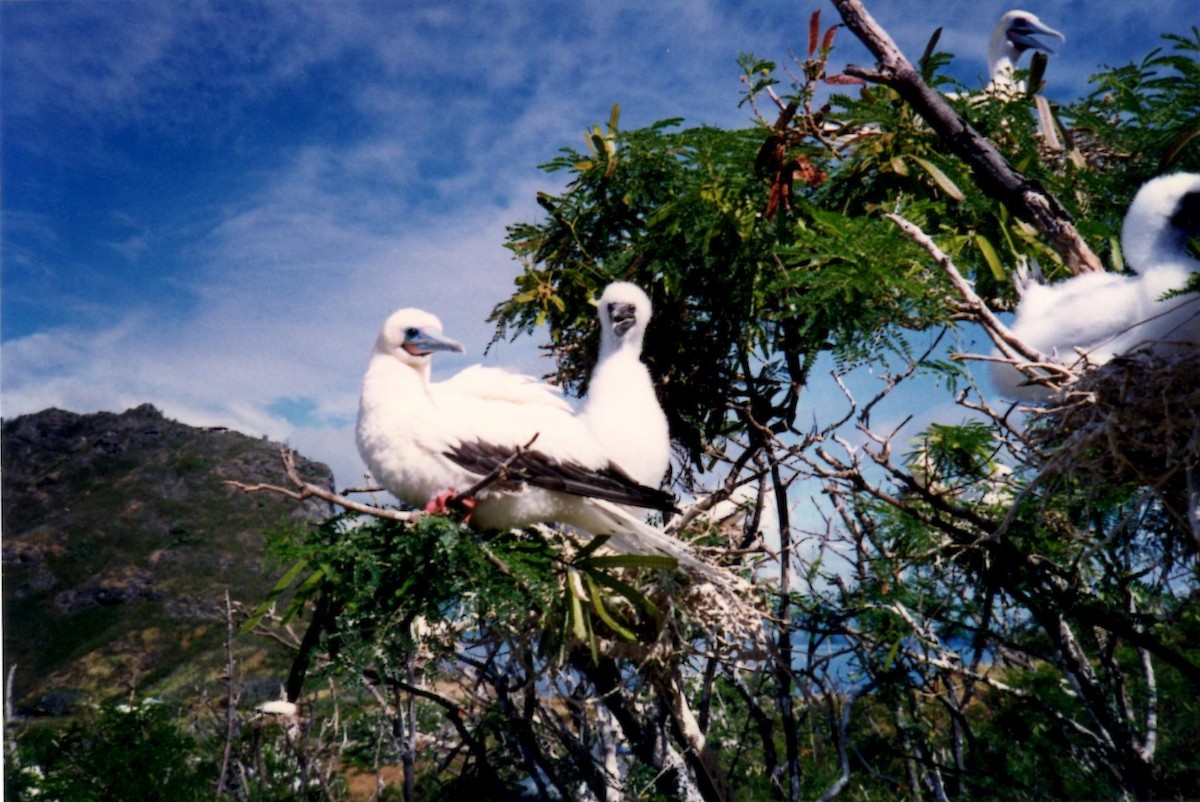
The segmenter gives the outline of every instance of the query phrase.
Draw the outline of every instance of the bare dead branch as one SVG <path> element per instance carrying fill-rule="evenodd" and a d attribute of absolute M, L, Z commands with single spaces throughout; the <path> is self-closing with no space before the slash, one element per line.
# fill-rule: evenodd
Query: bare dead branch
<path fill-rule="evenodd" d="M 894 213 L 889 213 L 884 216 L 902 229 L 916 244 L 926 251 L 943 270 L 960 296 L 966 318 L 978 322 L 1003 356 L 992 356 L 953 354 L 953 358 L 1008 363 L 1025 375 L 1030 384 L 1038 384 L 1056 390 L 1079 377 L 1075 366 L 1054 362 L 1019 339 L 995 315 L 975 292 L 973 286 L 957 269 L 952 259 L 939 248 L 928 235 L 913 223 Z"/>
<path fill-rule="evenodd" d="M 217 798 L 224 795 L 237 727 L 237 715 L 236 708 L 239 695 L 235 678 L 235 665 L 233 651 L 233 638 L 235 629 L 231 599 L 227 588 L 225 592 L 227 632 L 227 677 L 226 734 L 216 792 Z"/>
<path fill-rule="evenodd" d="M 401 511 L 357 502 L 331 490 L 308 482 L 301 477 L 297 468 L 295 451 L 285 448 L 281 450 L 281 460 L 287 477 L 295 489 L 291 489 L 267 483 L 251 484 L 229 479 L 224 483 L 248 493 L 271 492 L 299 501 L 316 498 L 350 511 L 385 519 L 403 522 L 415 522 L 429 513 L 421 511 Z M 461 503 L 495 482 L 505 480 L 513 466 L 526 454 L 539 435 L 535 434 L 526 444 L 517 448 L 515 453 L 492 470 L 472 486 L 448 499 L 445 505 L 450 506 Z M 343 492 L 371 492 L 380 488 L 350 488 Z"/>
<path fill-rule="evenodd" d="M 984 327 L 988 335 L 1002 352 L 1009 356 L 1020 356 L 1030 361 L 1040 363 L 1049 362 L 1047 358 L 1015 337 L 976 294 L 972 285 L 959 271 L 949 256 L 942 251 L 924 231 L 898 214 L 889 213 L 884 216 L 896 225 L 918 245 L 928 253 L 947 275 L 969 311 Z"/>
<path fill-rule="evenodd" d="M 411 522 L 418 520 L 426 514 L 422 512 L 404 512 L 356 502 L 325 488 L 305 481 L 298 473 L 295 459 L 296 455 L 293 450 L 285 448 L 281 450 L 281 460 L 288 478 L 296 489 L 290 489 L 266 483 L 249 484 L 234 480 L 226 480 L 226 484 L 248 493 L 265 492 L 276 493 L 300 501 L 316 498 L 341 507 L 350 511 L 396 521 Z"/>
<path fill-rule="evenodd" d="M 734 798 L 728 780 L 717 756 L 700 727 L 688 702 L 678 664 L 669 669 L 664 668 L 654 673 L 653 684 L 667 707 L 676 738 L 685 749 L 684 758 L 692 769 L 699 789 L 705 800 L 712 802 L 725 802 Z"/>

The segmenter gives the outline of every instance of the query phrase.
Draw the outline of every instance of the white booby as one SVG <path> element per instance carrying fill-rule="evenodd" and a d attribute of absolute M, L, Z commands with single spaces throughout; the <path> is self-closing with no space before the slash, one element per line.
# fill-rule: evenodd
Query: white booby
<path fill-rule="evenodd" d="M 1192 273 L 1200 272 L 1200 262 L 1186 251 L 1187 240 L 1200 235 L 1200 175 L 1183 173 L 1156 178 L 1142 186 L 1127 212 L 1122 229 L 1122 244 L 1125 260 L 1138 274 L 1086 273 L 1053 285 L 1034 284 L 1022 295 L 1011 329 L 1016 338 L 1059 363 L 1070 364 L 1085 358 L 1089 364 L 1104 364 L 1116 356 L 1147 347 L 1162 355 L 1200 344 L 1200 295 L 1189 293 L 1162 301 L 1164 293 L 1183 288 Z M 992 378 L 1002 394 L 1018 400 L 1035 401 L 1048 399 L 1052 392 L 1043 386 L 1026 384 L 1028 378 L 1009 363 L 995 363 Z"/>
<path fill-rule="evenodd" d="M 652 312 L 650 299 L 642 289 L 630 282 L 615 282 L 607 286 L 599 299 L 598 310 L 601 338 L 598 360 L 591 374 L 580 416 L 611 459 L 641 484 L 656 487 L 661 485 L 670 463 L 670 439 L 667 419 L 658 400 L 649 371 L 641 359 L 644 337 Z"/>
<path fill-rule="evenodd" d="M 1053 55 L 1053 49 L 1034 37 L 1040 35 L 1056 38 L 1065 43 L 1065 35 L 1047 26 L 1035 15 L 1027 11 L 1013 10 L 1004 14 L 993 29 L 988 48 L 989 92 L 1009 92 L 1015 94 L 1024 92 L 1024 87 L 1013 78 L 1019 58 L 1026 50 L 1038 50 Z"/>
<path fill-rule="evenodd" d="M 463 352 L 463 346 L 443 335 L 439 318 L 420 309 L 404 308 L 390 315 L 377 338 L 364 379 L 356 434 L 359 451 L 376 481 L 400 500 L 420 508 L 446 495 L 446 491 L 465 491 L 511 460 L 503 476 L 475 493 L 470 518 L 473 524 L 488 529 L 518 528 L 548 521 L 568 524 L 595 535 L 613 535 L 608 545 L 623 553 L 666 554 L 684 566 L 713 577 L 721 572 L 695 558 L 685 546 L 627 511 L 624 506 L 673 510 L 673 498 L 666 492 L 640 484 L 615 465 L 587 427 L 549 388 L 532 386 L 533 380 L 493 369 L 470 368 L 470 373 L 437 383 L 430 382 L 430 361 L 435 352 Z"/>

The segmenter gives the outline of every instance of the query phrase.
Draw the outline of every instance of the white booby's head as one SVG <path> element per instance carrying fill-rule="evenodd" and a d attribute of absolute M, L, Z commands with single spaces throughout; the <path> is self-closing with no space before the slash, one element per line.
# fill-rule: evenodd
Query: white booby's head
<path fill-rule="evenodd" d="M 991 80 L 1010 79 L 1020 57 L 1026 50 L 1034 49 L 1050 54 L 1054 52 L 1052 48 L 1034 37 L 1038 35 L 1056 38 L 1065 43 L 1065 35 L 1047 26 L 1035 15 L 1027 11 L 1013 10 L 1003 15 L 994 29 L 989 44 L 989 73 Z"/>
<path fill-rule="evenodd" d="M 1186 245 L 1190 239 L 1200 237 L 1200 173 L 1177 173 L 1156 178 L 1144 184 L 1135 197 L 1126 214 L 1121 237 L 1125 261 L 1141 275 L 1162 266 L 1186 264 L 1190 272 L 1200 271 L 1200 262 L 1188 253 Z"/>
<path fill-rule="evenodd" d="M 433 353 L 446 351 L 462 353 L 465 349 L 461 344 L 444 336 L 440 320 L 432 314 L 416 308 L 403 308 L 393 313 L 384 324 L 375 345 L 375 353 L 391 356 L 406 364 L 419 369 L 427 369 Z"/>
<path fill-rule="evenodd" d="M 628 282 L 614 282 L 606 287 L 598 303 L 601 332 L 601 354 L 613 353 L 622 348 L 633 348 L 638 354 L 641 350 L 646 328 L 650 319 L 652 310 L 650 299 L 640 287 Z"/>

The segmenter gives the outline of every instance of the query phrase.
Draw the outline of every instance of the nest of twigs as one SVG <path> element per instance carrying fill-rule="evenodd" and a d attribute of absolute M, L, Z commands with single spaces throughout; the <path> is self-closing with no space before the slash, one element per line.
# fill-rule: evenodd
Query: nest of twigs
<path fill-rule="evenodd" d="M 1154 491 L 1194 545 L 1200 545 L 1200 349 L 1165 357 L 1142 351 L 1084 371 L 1061 390 L 1056 403 L 1046 408 L 1033 436 L 1048 458 L 1043 471 L 1108 486 L 1142 486 Z"/>

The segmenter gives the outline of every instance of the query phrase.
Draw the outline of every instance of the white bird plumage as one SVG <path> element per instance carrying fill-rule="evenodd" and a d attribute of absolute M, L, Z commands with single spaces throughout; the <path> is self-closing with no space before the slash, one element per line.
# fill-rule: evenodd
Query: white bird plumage
<path fill-rule="evenodd" d="M 420 508 L 449 490 L 466 491 L 534 441 L 505 476 L 477 491 L 470 517 L 475 525 L 492 529 L 518 528 L 548 521 L 568 524 L 595 535 L 611 535 L 610 547 L 622 553 L 663 554 L 677 559 L 681 565 L 710 576 L 717 570 L 694 557 L 685 545 L 644 522 L 621 505 L 670 510 L 673 500 L 668 493 L 638 483 L 615 464 L 588 428 L 553 389 L 530 378 L 494 368 L 473 367 L 446 381 L 430 382 L 431 356 L 440 351 L 463 352 L 462 345 L 444 336 L 439 318 L 420 309 L 404 308 L 390 315 L 377 339 L 364 377 L 356 436 L 360 454 L 377 482 L 400 500 Z"/>
<path fill-rule="evenodd" d="M 1078 361 L 1077 348 L 1091 364 L 1104 364 L 1114 357 L 1146 347 L 1161 355 L 1200 344 L 1200 295 L 1190 292 L 1163 301 L 1162 295 L 1184 287 L 1190 275 L 1200 271 L 1200 262 L 1187 252 L 1186 242 L 1200 234 L 1200 175 L 1181 173 L 1156 178 L 1142 186 L 1126 214 L 1122 228 L 1122 246 L 1126 261 L 1138 274 L 1086 273 L 1053 285 L 1032 284 L 1022 296 L 1011 329 L 1016 337 L 1039 352 L 1066 365 Z M 993 369 L 993 379 L 1002 394 L 1022 401 L 1046 400 L 1050 395 L 1048 388 L 1027 383 L 1027 378 L 1010 364 L 1000 362 Z"/>
<path fill-rule="evenodd" d="M 572 412 L 572 407 L 563 396 L 560 388 L 546 383 L 528 375 L 514 373 L 505 369 L 480 365 L 471 365 L 450 378 L 430 385 L 431 391 L 437 393 L 459 393 L 487 400 L 503 401 L 521 404 L 544 405 L 561 411 Z"/>
<path fill-rule="evenodd" d="M 598 304 L 601 339 L 597 362 L 591 374 L 580 415 L 592 433 L 613 460 L 640 483 L 656 487 L 661 484 L 670 464 L 670 440 L 668 422 L 656 395 L 651 375 L 641 356 L 646 329 L 652 314 L 651 301 L 642 289 L 630 282 L 615 282 L 605 287 Z"/>
<path fill-rule="evenodd" d="M 1192 274 L 1200 273 L 1200 261 L 1188 251 L 1188 242 L 1200 237 L 1200 173 L 1177 173 L 1160 177 L 1148 182 L 1140 189 L 1128 211 L 1122 229 L 1122 247 L 1126 260 L 1137 272 L 1143 323 L 1130 331 L 1122 344 L 1121 353 L 1148 344 L 1159 354 L 1175 353 L 1184 348 L 1200 346 L 1200 293 L 1187 293 L 1163 300 L 1163 294 L 1184 288 Z"/>

